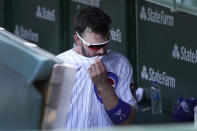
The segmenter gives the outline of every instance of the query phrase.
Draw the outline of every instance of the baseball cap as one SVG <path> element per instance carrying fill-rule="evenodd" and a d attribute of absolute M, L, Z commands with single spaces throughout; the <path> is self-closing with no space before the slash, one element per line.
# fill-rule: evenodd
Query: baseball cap
<path fill-rule="evenodd" d="M 172 116 L 173 121 L 178 122 L 189 122 L 194 121 L 194 108 L 197 104 L 197 100 L 194 98 L 180 98 L 180 96 L 177 100 L 177 105 L 176 103 L 173 107 Z"/>

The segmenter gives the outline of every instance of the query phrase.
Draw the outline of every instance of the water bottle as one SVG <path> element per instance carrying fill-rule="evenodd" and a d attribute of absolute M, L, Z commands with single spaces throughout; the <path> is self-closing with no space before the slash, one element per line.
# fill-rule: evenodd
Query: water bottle
<path fill-rule="evenodd" d="M 156 81 L 153 81 L 151 88 L 151 103 L 152 113 L 155 113 L 153 114 L 158 113 L 162 113 L 162 104 L 161 95 L 161 91 L 160 87 L 157 83 Z"/>
<path fill-rule="evenodd" d="M 194 125 L 197 129 L 197 106 L 195 106 L 194 109 Z"/>

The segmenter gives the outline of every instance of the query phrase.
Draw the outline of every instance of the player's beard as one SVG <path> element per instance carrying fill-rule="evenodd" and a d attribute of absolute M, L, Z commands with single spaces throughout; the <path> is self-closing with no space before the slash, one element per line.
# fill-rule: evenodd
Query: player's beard
<path fill-rule="evenodd" d="M 82 43 L 81 51 L 83 56 L 88 57 L 88 55 Z"/>

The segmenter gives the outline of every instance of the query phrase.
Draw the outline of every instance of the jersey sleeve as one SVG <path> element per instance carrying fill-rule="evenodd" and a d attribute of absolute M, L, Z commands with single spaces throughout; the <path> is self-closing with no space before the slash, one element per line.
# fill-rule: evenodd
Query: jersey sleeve
<path fill-rule="evenodd" d="M 137 108 L 137 103 L 134 97 L 131 92 L 130 87 L 131 84 L 134 83 L 133 76 L 133 71 L 131 66 L 127 59 L 124 57 L 122 58 L 121 59 L 119 63 L 118 61 L 119 65 L 118 67 L 119 69 L 119 81 L 117 86 L 116 93 L 117 94 L 119 98 L 136 108 Z"/>

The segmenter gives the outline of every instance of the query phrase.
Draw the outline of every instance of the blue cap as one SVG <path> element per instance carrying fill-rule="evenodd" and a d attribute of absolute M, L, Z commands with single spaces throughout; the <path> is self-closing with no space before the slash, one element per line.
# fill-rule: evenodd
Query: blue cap
<path fill-rule="evenodd" d="M 174 122 L 185 122 L 194 121 L 194 108 L 197 104 L 197 100 L 194 98 L 181 98 L 179 97 L 177 101 L 177 105 L 176 103 L 173 107 L 172 116 L 172 118 Z"/>

